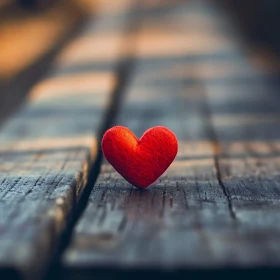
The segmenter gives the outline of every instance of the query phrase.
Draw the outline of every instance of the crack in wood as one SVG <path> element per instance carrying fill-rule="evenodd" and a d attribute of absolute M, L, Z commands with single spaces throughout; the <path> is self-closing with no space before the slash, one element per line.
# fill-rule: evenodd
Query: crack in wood
<path fill-rule="evenodd" d="M 221 150 L 220 143 L 215 131 L 214 125 L 212 120 L 212 116 L 209 105 L 207 101 L 207 97 L 205 88 L 202 83 L 201 87 L 204 94 L 203 103 L 203 113 L 205 117 L 204 119 L 207 120 L 206 128 L 208 132 L 209 137 L 213 152 L 214 165 L 216 176 L 216 177 L 225 197 L 226 197 L 228 204 L 229 212 L 233 220 L 237 220 L 233 207 L 231 200 L 231 198 L 228 194 L 225 186 L 223 183 L 220 170 L 219 161 L 219 155 Z"/>
<path fill-rule="evenodd" d="M 133 47 L 126 39 L 129 34 L 136 31 L 139 23 L 136 19 L 133 19 L 132 12 L 128 12 L 127 19 L 127 23 L 123 32 L 123 49 L 129 50 L 128 54 L 121 58 L 117 64 L 116 69 L 116 80 L 117 82 L 113 91 L 109 107 L 104 117 L 103 123 L 100 127 L 100 131 L 97 133 L 98 143 L 100 143 L 102 136 L 105 132 L 112 124 L 115 117 L 118 112 L 120 103 L 124 96 L 127 85 L 131 76 L 132 76 L 134 67 L 134 57 L 130 55 Z M 58 248 L 55 254 L 51 265 L 49 271 L 46 276 L 46 279 L 55 276 L 59 273 L 58 267 L 60 263 L 62 255 L 71 241 L 74 227 L 82 215 L 87 205 L 92 189 L 95 185 L 98 174 L 100 173 L 103 156 L 99 146 L 96 160 L 89 169 L 87 183 L 77 206 L 73 217 L 63 234 Z M 119 231 L 123 231 L 127 223 L 126 217 L 121 222 L 118 228 Z M 104 210 L 99 222 L 101 226 L 106 216 L 105 208 L 101 206 Z M 107 193 L 103 191 L 101 201 L 103 201 Z M 111 211 L 115 210 L 113 204 Z M 130 193 L 131 194 L 133 190 L 132 186 Z"/>

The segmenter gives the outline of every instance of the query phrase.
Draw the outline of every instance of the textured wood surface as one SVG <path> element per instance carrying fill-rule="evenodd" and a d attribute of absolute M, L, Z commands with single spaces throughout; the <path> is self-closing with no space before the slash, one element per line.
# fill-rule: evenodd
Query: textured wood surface
<path fill-rule="evenodd" d="M 279 127 L 280 123 L 278 103 L 279 103 L 279 90 L 280 80 L 269 81 L 264 77 L 259 77 L 259 80 L 254 83 L 247 82 L 243 84 L 223 85 L 216 89 L 210 86 L 205 86 L 211 113 L 211 120 L 213 124 L 217 140 L 219 144 L 217 148 L 217 155 L 220 179 L 230 202 L 230 207 L 238 226 L 234 231 L 216 236 L 222 240 L 226 238 L 227 242 L 221 242 L 229 262 L 237 261 L 229 255 L 230 250 L 236 253 L 239 262 L 267 266 L 279 266 L 280 261 L 279 246 L 279 208 L 280 204 L 279 173 Z M 250 62 L 247 69 L 254 75 L 263 66 Z M 225 92 L 219 101 L 215 100 L 213 93 L 217 90 Z M 243 250 L 232 250 L 233 244 L 234 244 Z"/>
<path fill-rule="evenodd" d="M 277 142 L 279 115 L 277 111 L 277 92 L 279 88 L 277 69 L 266 61 L 259 60 L 259 56 L 248 51 L 237 36 L 236 31 L 220 10 L 201 1 L 175 2 L 163 13 L 164 8 L 159 3 L 149 8 L 144 5 L 137 11 L 141 15 L 139 31 L 135 35 L 136 45 L 134 71 L 124 93 L 124 100 L 115 124 L 128 126 L 139 138 L 146 129 L 156 125 L 164 125 L 175 132 L 179 141 L 179 151 L 175 161 L 155 185 L 145 191 L 137 190 L 123 179 L 105 161 L 98 179 L 90 195 L 87 208 L 76 226 L 71 244 L 63 258 L 64 274 L 71 279 L 89 279 L 94 276 L 123 277 L 125 271 L 129 277 L 138 277 L 144 271 L 164 271 L 204 269 L 245 268 L 279 265 L 278 203 L 279 199 Z"/>
<path fill-rule="evenodd" d="M 75 210 L 87 182 L 88 174 L 97 156 L 98 148 L 97 139 L 104 126 L 110 105 L 112 94 L 116 89 L 117 83 L 117 64 L 119 63 L 124 27 L 127 26 L 125 12 L 123 17 L 116 20 L 117 25 L 109 33 L 104 24 L 107 17 L 106 5 L 100 0 L 98 7 L 98 11 L 76 37 L 58 56 L 49 76 L 34 86 L 29 95 L 27 104 L 4 125 L 0 132 L 0 155 L 1 159 L 0 178 L 0 278 L 4 277 L 4 273 L 11 272 L 29 279 L 38 279 L 56 248 L 58 239 Z M 106 45 L 106 36 L 113 36 L 110 42 L 114 47 L 114 56 L 107 49 L 101 50 L 97 47 L 95 51 L 104 56 L 111 56 L 107 61 L 110 65 L 106 70 L 95 67 L 90 71 L 65 74 L 64 68 L 78 66 L 78 62 L 70 63 L 66 58 L 70 47 L 86 38 L 97 37 L 102 33 L 104 37 L 99 39 L 100 44 Z M 94 49 L 93 57 L 86 62 L 92 65 L 96 64 Z M 124 9 L 129 9 L 129 2 L 121 3 Z M 75 47 L 75 52 L 81 52 L 82 44 Z M 90 34 L 85 35 L 85 30 L 91 30 Z M 96 0 L 92 5 L 91 9 L 95 8 Z M 64 71 L 65 75 L 61 76 L 60 71 Z M 64 62 L 60 61 L 63 56 Z"/>

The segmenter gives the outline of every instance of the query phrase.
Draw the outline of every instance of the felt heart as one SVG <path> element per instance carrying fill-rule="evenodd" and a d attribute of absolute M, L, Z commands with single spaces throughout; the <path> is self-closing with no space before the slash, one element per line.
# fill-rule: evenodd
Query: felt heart
<path fill-rule="evenodd" d="M 116 171 L 122 175 L 126 180 L 136 187 L 141 188 L 145 188 L 156 181 L 170 165 L 176 156 L 178 149 L 178 143 L 176 137 L 173 132 L 166 128 L 161 126 L 158 126 L 148 129 L 139 140 L 137 138 L 128 128 L 120 126 L 116 126 L 106 131 L 102 140 L 102 147 L 103 153 L 108 162 L 114 167 Z"/>

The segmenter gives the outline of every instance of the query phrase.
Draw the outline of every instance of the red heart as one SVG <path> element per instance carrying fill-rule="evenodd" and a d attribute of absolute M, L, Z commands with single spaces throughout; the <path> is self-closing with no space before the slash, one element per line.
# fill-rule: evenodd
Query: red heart
<path fill-rule="evenodd" d="M 120 126 L 116 126 L 106 131 L 102 140 L 102 148 L 104 156 L 115 169 L 118 172 L 129 182 L 133 185 L 139 188 L 145 188 L 156 181 L 170 165 L 176 156 L 178 149 L 178 143 L 176 137 L 173 132 L 166 128 L 161 126 L 158 126 L 148 129 L 139 140 L 137 138 L 128 128 Z"/>

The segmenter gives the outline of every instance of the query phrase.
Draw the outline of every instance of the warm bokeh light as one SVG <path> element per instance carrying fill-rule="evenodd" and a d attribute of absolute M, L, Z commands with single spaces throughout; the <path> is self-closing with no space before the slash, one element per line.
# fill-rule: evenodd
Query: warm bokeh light
<path fill-rule="evenodd" d="M 54 1 L 53 5 L 45 9 L 42 9 L 35 12 L 21 9 L 14 4 L 14 8 L 1 15 L 0 20 L 0 80 L 10 79 L 31 65 L 48 52 L 52 50 L 62 38 L 71 33 L 71 31 L 86 15 L 86 0 L 64 0 L 62 1 Z M 11 4 L 7 1 L 6 5 Z"/>

